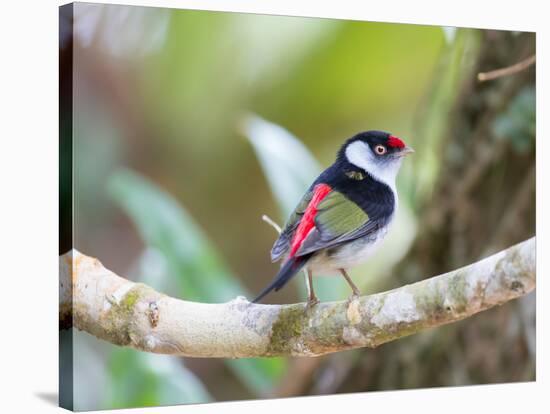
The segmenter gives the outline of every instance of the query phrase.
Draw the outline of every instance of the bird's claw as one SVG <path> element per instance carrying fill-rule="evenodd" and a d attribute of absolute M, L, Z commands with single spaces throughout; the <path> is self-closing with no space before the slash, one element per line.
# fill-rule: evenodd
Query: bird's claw
<path fill-rule="evenodd" d="M 353 292 L 348 298 L 346 302 L 348 305 L 355 301 L 355 300 L 359 299 L 360 295 L 359 293 Z"/>
<path fill-rule="evenodd" d="M 306 303 L 306 307 L 307 309 L 311 308 L 316 305 L 320 302 L 318 298 L 316 297 L 312 297 L 314 298 L 308 298 L 307 302 Z"/>

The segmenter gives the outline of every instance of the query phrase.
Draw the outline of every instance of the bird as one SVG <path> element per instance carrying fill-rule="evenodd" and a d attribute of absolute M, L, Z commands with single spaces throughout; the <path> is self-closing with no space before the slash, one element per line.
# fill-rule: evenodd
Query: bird
<path fill-rule="evenodd" d="M 302 269 L 306 269 L 308 294 L 307 307 L 320 303 L 313 288 L 313 271 L 325 274 L 341 274 L 352 289 L 350 300 L 360 295 L 359 290 L 347 273 L 348 269 L 364 262 L 375 252 L 384 238 L 396 214 L 398 203 L 398 194 L 396 188 L 396 178 L 405 156 L 415 151 L 396 136 L 384 131 L 372 130 L 358 133 L 345 141 L 337 153 L 336 160 L 314 180 L 290 215 L 271 251 L 271 262 L 281 261 L 281 268 L 274 278 L 252 302 L 257 303 L 272 291 L 278 291 Z"/>

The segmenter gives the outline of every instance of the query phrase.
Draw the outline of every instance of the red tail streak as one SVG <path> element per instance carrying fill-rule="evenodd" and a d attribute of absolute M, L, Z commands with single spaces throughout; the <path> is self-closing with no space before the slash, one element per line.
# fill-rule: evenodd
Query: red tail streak
<path fill-rule="evenodd" d="M 291 249 L 289 257 L 293 257 L 299 249 L 303 242 L 315 225 L 314 220 L 318 210 L 317 209 L 318 204 L 324 199 L 331 190 L 330 186 L 326 184 L 317 184 L 313 190 L 314 193 L 312 199 L 308 205 L 304 214 L 298 226 L 291 243 Z"/>

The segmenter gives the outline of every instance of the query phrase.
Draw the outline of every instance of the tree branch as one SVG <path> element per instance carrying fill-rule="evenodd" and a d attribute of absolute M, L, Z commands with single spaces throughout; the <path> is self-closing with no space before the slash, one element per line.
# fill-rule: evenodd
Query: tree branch
<path fill-rule="evenodd" d="M 454 271 L 386 292 L 361 297 L 351 301 L 321 303 L 309 309 L 302 304 L 280 305 L 262 305 L 249 303 L 243 296 L 222 304 L 195 303 L 176 299 L 157 292 L 148 286 L 123 279 L 107 269 L 97 260 L 74 250 L 60 257 L 60 320 L 63 327 L 74 326 L 108 342 L 149 352 L 195 357 L 250 357 L 287 355 L 302 356 L 313 356 L 360 347 L 373 347 L 424 330 L 460 320 L 528 293 L 535 288 L 535 237 L 478 262 Z"/>
<path fill-rule="evenodd" d="M 513 65 L 503 68 L 487 72 L 482 72 L 478 73 L 477 77 L 479 82 L 482 82 L 491 80 L 506 76 L 512 75 L 522 71 L 528 68 L 535 63 L 536 59 L 536 55 L 533 55 Z"/>

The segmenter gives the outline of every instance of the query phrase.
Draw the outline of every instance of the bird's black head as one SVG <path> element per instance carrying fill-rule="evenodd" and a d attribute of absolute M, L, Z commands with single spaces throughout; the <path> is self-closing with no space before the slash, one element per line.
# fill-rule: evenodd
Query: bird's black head
<path fill-rule="evenodd" d="M 411 148 L 406 145 L 401 139 L 389 133 L 381 131 L 365 131 L 357 134 L 346 141 L 342 146 L 338 153 L 337 164 L 342 165 L 346 165 L 364 170 L 383 181 L 391 182 L 395 177 L 400 167 L 403 156 L 414 152 Z"/>
<path fill-rule="evenodd" d="M 389 158 L 400 157 L 409 153 L 413 152 L 411 148 L 406 146 L 404 142 L 399 138 L 387 132 L 375 130 L 360 132 L 347 140 L 340 149 L 338 154 L 338 158 L 346 158 L 346 151 L 350 146 L 352 144 L 358 141 L 367 145 L 372 153 L 374 155 L 378 158 Z"/>

